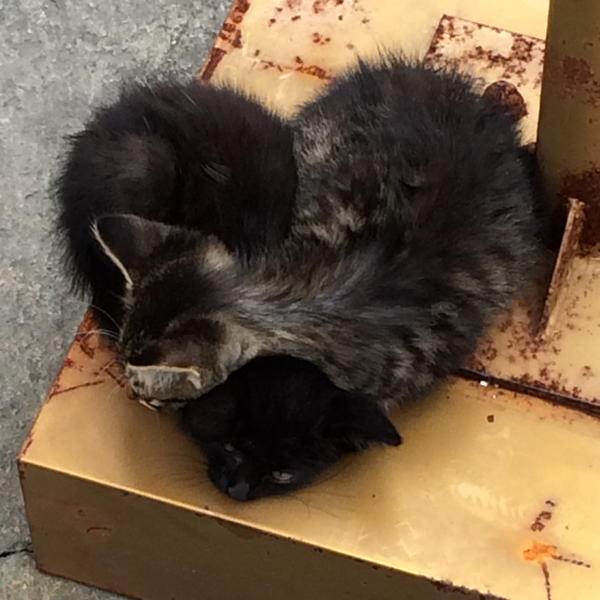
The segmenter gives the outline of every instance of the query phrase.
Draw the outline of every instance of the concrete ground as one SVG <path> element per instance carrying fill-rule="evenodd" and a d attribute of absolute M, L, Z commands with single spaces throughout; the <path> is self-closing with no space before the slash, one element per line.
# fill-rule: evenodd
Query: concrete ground
<path fill-rule="evenodd" d="M 0 600 L 107 600 L 116 596 L 42 574 L 35 570 L 14 460 L 40 403 L 49 388 L 84 310 L 84 304 L 70 296 L 52 242 L 53 209 L 48 192 L 62 147 L 61 137 L 78 130 L 90 112 L 90 106 L 113 97 L 118 82 L 124 78 L 163 69 L 192 73 L 201 65 L 227 12 L 230 0 L 0 0 L 0 371 L 2 378 L 0 397 Z"/>

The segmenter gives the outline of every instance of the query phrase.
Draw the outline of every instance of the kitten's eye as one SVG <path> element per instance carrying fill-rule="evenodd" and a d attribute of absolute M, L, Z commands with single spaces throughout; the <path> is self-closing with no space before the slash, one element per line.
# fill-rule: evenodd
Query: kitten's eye
<path fill-rule="evenodd" d="M 235 447 L 230 443 L 225 443 L 223 446 L 223 448 L 226 452 L 231 453 L 236 451 Z"/>
<path fill-rule="evenodd" d="M 294 476 L 292 473 L 283 471 L 272 471 L 271 476 L 277 483 L 282 484 L 287 484 L 293 482 Z"/>

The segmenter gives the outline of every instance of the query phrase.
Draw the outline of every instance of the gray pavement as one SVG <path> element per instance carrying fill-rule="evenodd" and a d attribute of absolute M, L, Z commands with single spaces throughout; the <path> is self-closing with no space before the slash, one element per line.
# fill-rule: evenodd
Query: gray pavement
<path fill-rule="evenodd" d="M 113 98 L 119 80 L 162 70 L 193 73 L 201 64 L 227 12 L 230 0 L 52 0 L 0 0 L 0 429 L 0 600 L 106 600 L 118 597 L 36 572 L 29 548 L 29 540 L 14 459 L 40 404 L 56 373 L 85 307 L 69 295 L 50 236 L 53 213 L 48 191 L 65 134 L 76 131 L 89 114 L 91 105 Z"/>

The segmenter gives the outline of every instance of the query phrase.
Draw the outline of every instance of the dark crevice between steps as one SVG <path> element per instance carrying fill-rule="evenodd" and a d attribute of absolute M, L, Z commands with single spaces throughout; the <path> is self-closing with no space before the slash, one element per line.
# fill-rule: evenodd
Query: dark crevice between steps
<path fill-rule="evenodd" d="M 0 559 L 4 559 L 13 555 L 23 553 L 32 554 L 33 550 L 31 544 L 26 544 L 22 546 L 14 548 L 15 549 L 10 549 L 0 552 Z"/>

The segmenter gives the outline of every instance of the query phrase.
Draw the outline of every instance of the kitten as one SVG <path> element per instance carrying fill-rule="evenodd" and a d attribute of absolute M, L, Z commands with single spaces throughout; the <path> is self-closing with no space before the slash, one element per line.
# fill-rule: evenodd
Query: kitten
<path fill-rule="evenodd" d="M 308 362 L 280 356 L 255 359 L 235 372 L 222 384 L 197 400 L 189 402 L 183 410 L 183 426 L 199 442 L 207 457 L 209 477 L 216 487 L 233 498 L 242 501 L 289 492 L 308 485 L 323 470 L 337 461 L 343 454 L 365 448 L 374 442 L 396 446 L 401 443 L 401 438 L 382 410 L 365 398 L 337 389 L 325 375 Z"/>
<path fill-rule="evenodd" d="M 288 233 L 296 185 L 296 173 L 290 126 L 256 102 L 233 90 L 201 85 L 194 81 L 183 83 L 164 80 L 124 86 L 116 102 L 95 112 L 83 131 L 71 137 L 68 151 L 55 191 L 59 207 L 58 228 L 65 246 L 65 262 L 76 290 L 91 292 L 93 309 L 103 328 L 114 334 L 121 324 L 125 281 L 121 270 L 104 254 L 91 232 L 91 226 L 101 215 L 128 213 L 166 224 L 177 225 L 216 236 L 228 250 L 242 257 L 279 244 Z"/>
<path fill-rule="evenodd" d="M 73 136 L 56 189 L 59 211 L 59 230 L 64 243 L 66 264 L 76 289 L 91 292 L 94 315 L 109 338 L 119 337 L 123 325 L 124 299 L 139 270 L 155 266 L 160 279 L 154 287 L 145 280 L 144 307 L 135 311 L 139 333 L 125 336 L 125 347 L 132 364 L 149 364 L 158 359 L 138 341 L 141 333 L 150 331 L 182 358 L 175 365 L 187 366 L 186 351 L 200 330 L 200 343 L 210 332 L 210 323 L 179 317 L 187 305 L 196 310 L 204 297 L 212 303 L 210 284 L 204 289 L 195 285 L 196 264 L 190 272 L 162 269 L 162 265 L 185 254 L 188 238 L 196 240 L 207 252 L 207 259 L 217 271 L 231 260 L 230 253 L 242 261 L 279 246 L 289 233 L 296 185 L 296 173 L 290 126 L 241 94 L 195 83 L 162 82 L 125 87 L 116 103 L 95 112 L 83 131 Z M 215 442 L 213 399 L 223 396 L 231 398 L 232 421 L 262 418 L 266 431 L 279 432 L 273 441 L 283 441 L 283 430 L 294 430 L 297 411 L 307 397 L 303 423 L 309 420 L 309 406 L 319 417 L 337 393 L 317 367 L 299 359 L 275 357 L 246 365 L 239 375 L 199 402 L 194 402 L 183 415 L 184 427 L 191 418 L 196 425 L 186 428 L 207 451 L 212 474 L 218 461 Z M 141 261 L 137 268 L 130 264 L 128 274 L 106 244 L 98 245 L 91 226 L 101 217 L 108 221 L 119 213 L 133 213 L 129 220 L 140 226 L 133 237 L 128 229 L 113 228 L 114 245 L 123 244 Z M 378 408 L 368 405 L 362 410 L 372 427 L 354 431 L 347 445 L 363 446 L 370 442 L 393 442 L 389 423 Z M 160 368 L 170 383 L 169 401 L 183 396 L 198 397 L 200 385 L 192 385 L 189 391 L 177 388 L 177 376 L 190 372 L 184 368 L 164 369 Z M 329 438 L 323 437 L 321 448 L 329 443 L 328 457 L 341 442 L 332 436 L 349 417 L 346 411 L 329 414 Z M 140 370 L 131 377 L 130 386 L 141 396 L 146 395 Z M 220 330 L 215 326 L 204 350 L 210 356 L 218 344 Z M 296 460 L 281 461 L 281 466 L 295 474 L 304 457 L 300 451 Z M 288 480 L 270 486 L 283 492 L 292 488 Z M 309 474 L 306 466 L 303 477 L 296 475 L 294 485 L 301 485 Z M 242 379 L 252 383 L 244 392 L 237 383 Z M 262 415 L 267 397 L 275 406 Z M 163 243 L 158 250 L 152 245 L 163 235 Z M 232 440 L 232 431 L 225 431 L 225 440 Z M 239 486 L 229 486 L 239 496 Z"/>
<path fill-rule="evenodd" d="M 515 116 L 477 93 L 471 80 L 454 72 L 434 70 L 391 57 L 374 66 L 362 63 L 302 110 L 294 122 L 294 151 L 299 174 L 292 230 L 281 248 L 242 259 L 196 233 L 165 225 L 153 226 L 138 218 L 123 215 L 98 219 L 95 234 L 130 283 L 120 346 L 132 381 L 141 395 L 162 399 L 176 397 L 192 399 L 222 383 L 232 373 L 256 357 L 279 353 L 303 359 L 322 369 L 333 384 L 378 410 L 402 401 L 422 397 L 458 368 L 472 351 L 484 330 L 531 278 L 540 255 L 538 200 L 534 176 L 521 149 Z M 305 432 L 313 430 L 324 417 L 319 408 L 302 427 Z M 162 297 L 158 306 L 149 301 L 162 289 L 179 289 L 177 297 Z M 248 478 L 242 477 L 238 496 L 256 497 Z M 290 453 L 303 454 L 303 443 L 289 439 Z M 220 488 L 234 490 L 239 483 L 227 475 Z M 263 456 L 267 468 L 283 469 Z"/>
<path fill-rule="evenodd" d="M 99 219 L 96 234 L 132 281 L 123 331 L 123 349 L 133 377 L 146 394 L 161 399 L 180 394 L 190 398 L 224 381 L 227 375 L 256 356 L 278 353 L 305 359 L 321 367 L 338 387 L 381 401 L 398 401 L 421 396 L 462 363 L 487 325 L 529 279 L 539 257 L 537 201 L 534 179 L 521 150 L 515 116 L 475 92 L 470 80 L 453 72 L 436 71 L 395 58 L 376 66 L 361 64 L 301 113 L 295 121 L 295 151 L 299 177 L 292 232 L 278 252 L 263 252 L 243 261 L 192 232 L 162 225 L 151 231 L 146 222 L 124 215 Z M 160 287 L 175 285 L 184 291 L 160 311 L 162 322 L 151 328 L 147 316 L 147 297 Z M 184 322 L 195 323 L 194 339 L 178 345 Z M 183 368 L 167 377 L 160 365 Z M 170 244 L 178 248 L 177 258 L 163 253 Z M 148 252 L 157 258 L 150 266 L 144 255 Z"/>

